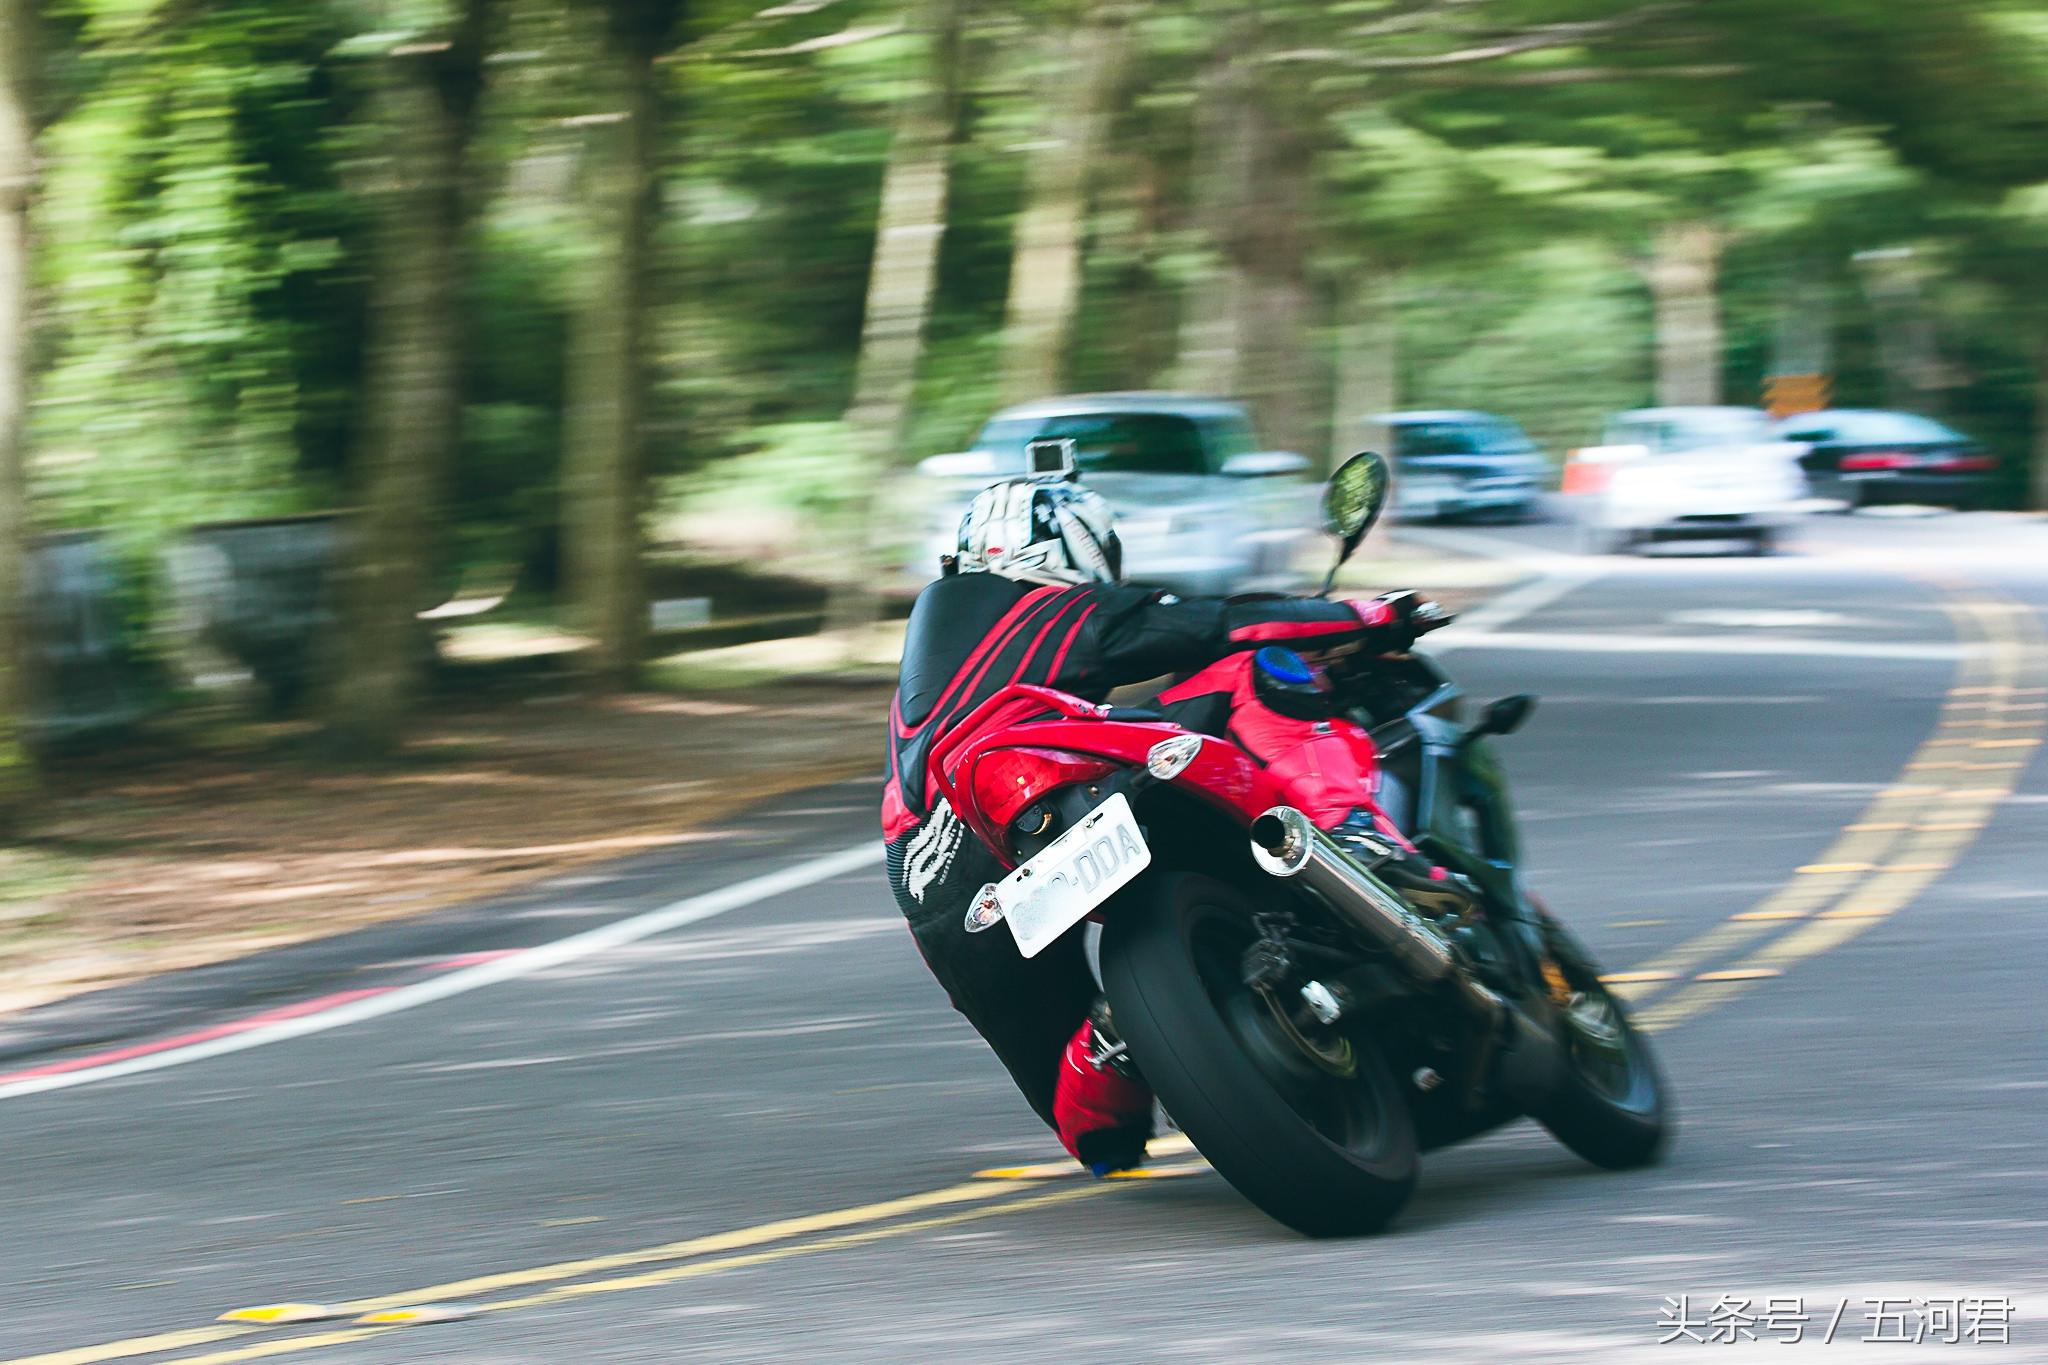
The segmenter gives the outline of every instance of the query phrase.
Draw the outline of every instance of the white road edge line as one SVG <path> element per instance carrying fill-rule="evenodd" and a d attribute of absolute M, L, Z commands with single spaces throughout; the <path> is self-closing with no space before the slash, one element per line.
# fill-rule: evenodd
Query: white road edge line
<path fill-rule="evenodd" d="M 1502 560 L 1528 569 L 1536 576 L 1461 615 L 1453 624 L 1428 640 L 1429 653 L 1445 653 L 1480 641 L 1476 637 L 1519 620 L 1551 604 L 1605 574 L 1612 566 L 1598 557 L 1575 556 L 1514 543 L 1497 542 L 1481 535 L 1402 526 L 1394 533 L 1397 539 L 1452 552 Z"/>
<path fill-rule="evenodd" d="M 1601 571 L 1595 569 L 1554 573 L 1521 585 L 1462 615 L 1429 643 L 1429 648 L 1439 652 L 1468 645 L 1553 603 L 1598 577 Z"/>
<path fill-rule="evenodd" d="M 1586 632 L 1508 632 L 1481 630 L 1462 635 L 1455 643 L 1461 646 L 1513 650 L 1600 653 L 1666 653 L 1726 655 L 1825 657 L 1901 660 L 1952 661 L 1989 652 L 1985 646 L 1946 644 L 1921 644 L 1792 637 L 1717 636 L 1685 636 L 1650 633 L 1613 634 Z"/>
<path fill-rule="evenodd" d="M 25 1079 L 0 1086 L 0 1101 L 155 1071 L 298 1038 L 389 1015 L 532 974 L 736 910 L 880 863 L 884 853 L 879 836 L 874 841 L 828 854 L 547 943 L 314 1014 L 187 1046 L 67 1073 Z"/>

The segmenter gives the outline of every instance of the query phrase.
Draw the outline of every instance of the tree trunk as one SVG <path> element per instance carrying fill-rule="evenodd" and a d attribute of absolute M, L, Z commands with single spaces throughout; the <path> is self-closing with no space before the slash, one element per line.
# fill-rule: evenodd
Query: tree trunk
<path fill-rule="evenodd" d="M 1859 276 L 1871 309 L 1880 361 L 1885 374 L 1888 400 L 1892 407 L 1942 417 L 1951 376 L 1942 358 L 1927 289 L 1930 265 L 1910 248 L 1891 248 L 1858 252 L 1854 259 L 1861 268 Z"/>
<path fill-rule="evenodd" d="M 428 652 L 416 614 L 431 603 L 433 566 L 440 543 L 438 509 L 455 455 L 460 415 L 458 308 L 462 267 L 463 191 L 469 126 L 481 79 L 482 27 L 487 0 L 472 0 L 460 33 L 450 41 L 407 44 L 378 59 L 370 90 L 369 117 L 385 152 L 374 183 L 376 222 L 362 471 L 362 509 L 351 530 L 350 562 L 341 582 L 342 632 L 325 701 L 330 737 L 351 752 L 383 752 L 397 743 L 416 696 Z"/>
<path fill-rule="evenodd" d="M 22 602 L 27 568 L 26 443 L 30 267 L 29 221 L 34 175 L 26 57 L 30 0 L 0 0 L 0 836 L 16 828 L 25 814 L 34 776 L 21 736 L 27 701 L 22 681 Z"/>
<path fill-rule="evenodd" d="M 1251 402 L 1269 443 L 1298 450 L 1317 449 L 1319 370 L 1311 337 L 1317 309 L 1307 278 L 1314 155 L 1287 94 L 1257 59 L 1260 40 L 1255 17 L 1234 25 L 1198 96 L 1197 156 L 1204 173 L 1197 192 L 1197 216 L 1220 260 L 1210 278 L 1197 284 L 1182 331 L 1181 383 L 1191 388 L 1239 396 Z"/>
<path fill-rule="evenodd" d="M 1656 234 L 1648 276 L 1654 304 L 1657 363 L 1657 402 L 1665 406 L 1718 404 L 1721 400 L 1722 330 L 1717 291 L 1719 257 L 1723 243 L 1720 232 L 1710 224 L 1693 222 L 1667 226 Z"/>
<path fill-rule="evenodd" d="M 1176 291 L 1163 277 L 1162 264 L 1169 253 L 1168 202 L 1173 196 L 1166 183 L 1169 173 L 1154 148 L 1142 141 L 1121 158 L 1122 182 L 1112 191 L 1116 197 L 1113 211 L 1128 223 L 1128 235 L 1116 248 L 1125 260 L 1112 301 L 1116 344 L 1107 350 L 1109 388 L 1156 388 L 1175 363 L 1179 302 Z"/>
<path fill-rule="evenodd" d="M 826 628 L 851 640 L 851 632 L 875 620 L 879 605 L 874 518 L 876 485 L 900 459 L 907 440 L 917 373 L 936 284 L 938 256 L 947 221 L 950 157 L 959 74 L 962 0 L 928 0 L 923 18 L 930 48 L 922 87 L 905 100 L 893 138 L 882 186 L 852 403 L 845 415 L 860 465 L 848 472 L 855 485 L 842 530 L 844 572 L 833 590 Z"/>
<path fill-rule="evenodd" d="M 1244 340 L 1242 333 L 1243 268 L 1232 243 L 1237 204 L 1252 192 L 1254 146 L 1244 113 L 1253 100 L 1245 89 L 1251 75 L 1234 55 L 1251 27 L 1241 18 L 1230 26 L 1222 49 L 1197 83 L 1194 137 L 1195 153 L 1194 219 L 1212 253 L 1212 260 L 1190 286 L 1181 321 L 1176 384 L 1189 390 L 1214 393 L 1232 393 L 1240 386 Z"/>
<path fill-rule="evenodd" d="M 1057 392 L 1066 386 L 1067 365 L 1083 287 L 1083 248 L 1089 208 L 1091 173 L 1104 143 L 1127 52 L 1125 23 L 1117 13 L 1099 10 L 1055 43 L 1056 68 L 1048 86 L 1057 89 L 1071 76 L 1072 98 L 1057 100 L 1049 111 L 1045 140 L 1033 150 L 1028 168 L 1025 206 L 1017 224 L 1005 326 L 1004 392 L 1010 402 Z"/>
<path fill-rule="evenodd" d="M 1390 429 L 1379 418 L 1399 409 L 1397 280 L 1392 275 L 1371 275 L 1353 287 L 1350 297 L 1351 314 L 1340 325 L 1337 350 L 1336 399 L 1332 414 L 1330 450 L 1331 468 L 1356 452 L 1369 449 L 1389 454 Z"/>
<path fill-rule="evenodd" d="M 917 370 L 934 291 L 939 250 L 946 227 L 953 97 L 961 16 L 959 0 L 929 0 L 927 23 L 932 48 L 922 88 L 906 99 L 893 140 L 882 187 L 852 405 L 847 415 L 871 457 L 882 463 L 892 462 L 906 435 Z"/>
<path fill-rule="evenodd" d="M 602 243 L 585 279 L 571 324 L 564 482 L 564 579 L 573 621 L 597 641 L 588 665 L 592 680 L 603 689 L 629 685 L 640 663 L 647 631 L 643 509 L 646 464 L 644 431 L 646 294 L 659 114 L 654 42 L 629 43 L 614 36 L 606 68 L 624 106 L 614 114 L 593 121 L 586 194 Z"/>

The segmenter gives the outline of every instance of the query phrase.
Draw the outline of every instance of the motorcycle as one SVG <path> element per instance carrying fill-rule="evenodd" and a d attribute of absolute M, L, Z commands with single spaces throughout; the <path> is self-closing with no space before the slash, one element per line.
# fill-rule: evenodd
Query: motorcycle
<path fill-rule="evenodd" d="M 1010 872 L 968 910 L 970 931 L 1006 924 L 1025 957 L 1098 922 L 1100 975 L 1119 1056 L 1150 1084 L 1166 1114 L 1229 1183 L 1273 1219 L 1310 1236 L 1348 1235 L 1381 1229 L 1411 1198 L 1421 1152 L 1470 1138 L 1522 1116 L 1533 1117 L 1580 1157 L 1615 1170 L 1654 1162 L 1672 1131 L 1671 1111 L 1656 1059 L 1591 955 L 1524 884 L 1509 792 L 1488 740 L 1518 730 L 1535 705 L 1528 695 L 1498 699 L 1468 721 L 1459 688 L 1424 654 L 1413 650 L 1314 668 L 1283 650 L 1277 664 L 1320 742 L 1341 741 L 1365 772 L 1378 826 L 1326 830 L 1290 801 L 1278 777 L 1233 740 L 1229 717 L 1095 704 L 1043 686 L 1015 685 L 989 698 L 929 756 L 936 787 Z M 1339 543 L 1325 591 L 1383 511 L 1389 482 L 1384 460 L 1367 452 L 1344 463 L 1324 490 L 1324 527 Z M 1434 865 L 1433 882 L 1395 878 L 1393 869 Z"/>

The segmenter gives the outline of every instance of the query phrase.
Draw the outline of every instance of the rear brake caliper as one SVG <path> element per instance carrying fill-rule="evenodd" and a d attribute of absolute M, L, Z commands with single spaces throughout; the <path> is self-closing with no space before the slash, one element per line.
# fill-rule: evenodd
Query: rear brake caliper
<path fill-rule="evenodd" d="M 1264 1002 L 1269 1013 L 1289 1044 L 1325 1072 L 1347 1078 L 1356 1074 L 1356 1059 L 1349 1039 L 1330 1033 L 1314 1001 L 1288 986 L 1296 962 L 1285 933 L 1296 926 L 1292 916 L 1279 912 L 1264 912 L 1253 916 L 1260 938 L 1246 949 L 1242 962 L 1243 980 Z M 1330 1023 L 1342 1012 L 1337 998 L 1322 988 L 1331 1005 Z"/>
<path fill-rule="evenodd" d="M 1247 986 L 1263 994 L 1270 994 L 1279 989 L 1293 969 L 1293 957 L 1286 941 L 1285 932 L 1294 926 L 1292 917 L 1282 913 L 1263 912 L 1255 915 L 1253 921 L 1260 938 L 1246 950 L 1242 964 L 1243 978 Z"/>

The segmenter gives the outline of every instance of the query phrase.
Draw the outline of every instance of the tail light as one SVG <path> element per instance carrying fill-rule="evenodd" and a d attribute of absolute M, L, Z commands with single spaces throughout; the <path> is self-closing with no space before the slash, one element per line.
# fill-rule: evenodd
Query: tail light
<path fill-rule="evenodd" d="M 1617 465 L 1640 459 L 1649 453 L 1647 447 L 1637 444 L 1632 445 L 1592 446 L 1573 449 L 1568 453 L 1561 477 L 1560 492 L 1564 494 L 1593 494 L 1603 492 L 1612 481 Z"/>
<path fill-rule="evenodd" d="M 1006 830 L 1027 807 L 1058 788 L 1099 779 L 1116 771 L 1119 765 L 1108 760 L 1047 749 L 1013 748 L 992 750 L 976 761 L 970 786 L 978 810 L 992 829 Z"/>
<path fill-rule="evenodd" d="M 1844 455 L 1839 462 L 1839 469 L 1847 471 L 1871 471 L 1907 468 L 1916 463 L 1915 457 L 1905 452 L 1869 452 L 1865 453 Z"/>
<path fill-rule="evenodd" d="M 1577 495 L 1596 492 L 1605 484 L 1608 472 L 1593 462 L 1581 459 L 1582 452 L 1575 449 L 1569 452 L 1561 474 L 1560 493 L 1566 495 Z"/>
<path fill-rule="evenodd" d="M 1936 461 L 1930 468 L 1950 472 L 1982 472 L 1992 470 L 1996 463 L 1994 458 L 1987 456 L 1956 456 Z"/>

